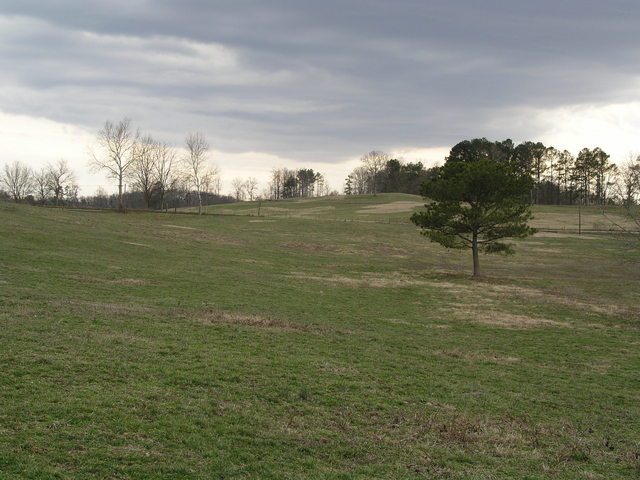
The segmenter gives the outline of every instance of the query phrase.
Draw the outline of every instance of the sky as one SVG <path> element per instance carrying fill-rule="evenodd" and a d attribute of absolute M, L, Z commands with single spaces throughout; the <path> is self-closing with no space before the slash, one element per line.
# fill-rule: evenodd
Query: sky
<path fill-rule="evenodd" d="M 382 150 L 408 161 L 421 161 L 429 166 L 442 161 L 451 147 L 461 140 L 482 137 L 492 140 L 537 141 L 576 153 L 583 147 L 601 147 L 618 163 L 640 149 L 640 3 L 636 0 L 405 0 L 233 0 L 96 0 L 0 0 L 0 165 L 18 160 L 37 168 L 64 157 L 73 168 L 84 195 L 115 182 L 88 170 L 88 151 L 95 146 L 97 133 L 106 122 L 129 118 L 142 132 L 181 148 L 188 132 L 203 132 L 211 147 L 210 161 L 219 167 L 227 192 L 233 178 L 255 176 L 265 188 L 272 168 L 311 168 L 324 173 L 333 189 L 341 191 L 344 179 L 367 151 Z"/>

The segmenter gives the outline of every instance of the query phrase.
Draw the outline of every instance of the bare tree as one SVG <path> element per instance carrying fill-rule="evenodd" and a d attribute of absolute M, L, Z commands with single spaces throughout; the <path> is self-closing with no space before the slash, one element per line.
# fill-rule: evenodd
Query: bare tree
<path fill-rule="evenodd" d="M 131 126 L 129 119 L 126 118 L 115 124 L 107 120 L 102 130 L 98 131 L 97 140 L 99 151 L 90 150 L 90 165 L 93 171 L 101 170 L 105 171 L 109 177 L 117 180 L 118 184 L 118 201 L 120 210 L 124 210 L 123 197 L 123 187 L 124 181 L 134 160 L 134 149 L 138 139 L 138 132 L 134 132 Z"/>
<path fill-rule="evenodd" d="M 142 192 L 146 208 L 150 208 L 151 200 L 157 185 L 156 177 L 157 171 L 155 164 L 157 157 L 155 153 L 157 148 L 157 143 L 153 140 L 151 136 L 147 135 L 138 140 L 135 144 L 132 153 L 133 162 L 131 164 L 128 176 L 132 181 L 135 188 Z"/>
<path fill-rule="evenodd" d="M 0 178 L 1 182 L 5 185 L 8 191 L 16 203 L 20 202 L 32 191 L 33 185 L 33 173 L 30 167 L 27 166 L 18 161 L 15 161 L 11 164 L 6 164 L 3 170 L 3 174 Z"/>
<path fill-rule="evenodd" d="M 250 201 L 253 201 L 255 198 L 258 186 L 258 180 L 254 177 L 249 177 L 246 181 L 244 185 L 245 190 L 247 195 L 248 195 Z"/>
<path fill-rule="evenodd" d="M 207 161 L 207 157 L 209 146 L 202 133 L 189 133 L 185 140 L 188 153 L 184 160 L 186 168 L 186 179 L 189 185 L 196 190 L 198 201 L 198 214 L 202 214 L 202 192 L 215 181 L 215 177 L 219 174 L 217 168 L 209 166 Z"/>
<path fill-rule="evenodd" d="M 361 157 L 361 162 L 371 178 L 372 186 L 372 192 L 375 196 L 377 193 L 378 176 L 383 170 L 386 164 L 389 160 L 389 155 L 381 151 L 371 151 Z"/>
<path fill-rule="evenodd" d="M 37 197 L 37 201 L 42 204 L 45 204 L 49 196 L 49 185 L 48 170 L 45 166 L 38 171 L 33 173 L 33 189 Z"/>
<path fill-rule="evenodd" d="M 318 172 L 315 176 L 315 184 L 316 196 L 320 197 L 324 196 L 328 196 L 330 191 L 330 187 L 323 174 Z"/>
<path fill-rule="evenodd" d="M 244 180 L 240 177 L 236 177 L 231 181 L 233 192 L 233 196 L 235 197 L 236 201 L 240 201 L 244 199 L 245 191 L 245 184 Z"/>
<path fill-rule="evenodd" d="M 75 189 L 75 179 L 74 174 L 65 159 L 61 159 L 54 164 L 49 164 L 46 169 L 47 175 L 48 190 L 52 193 L 54 202 L 56 206 L 61 203 L 66 195 L 75 191 L 77 194 L 77 186 Z"/>
<path fill-rule="evenodd" d="M 157 143 L 153 153 L 154 157 L 154 162 L 156 185 L 156 189 L 160 198 L 160 205 L 161 209 L 164 208 L 164 201 L 167 190 L 169 190 L 175 174 L 174 169 L 176 154 L 175 149 L 167 144 L 163 143 Z"/>
<path fill-rule="evenodd" d="M 626 161 L 619 170 L 619 179 L 620 183 L 619 188 L 619 193 L 622 198 L 623 204 L 627 207 L 633 206 L 636 201 L 636 197 L 640 192 L 640 156 L 629 155 Z"/>
<path fill-rule="evenodd" d="M 368 172 L 364 166 L 361 166 L 354 169 L 350 176 L 352 180 L 352 190 L 353 194 L 359 195 L 363 194 L 370 193 L 371 190 L 370 185 L 370 176 Z"/>

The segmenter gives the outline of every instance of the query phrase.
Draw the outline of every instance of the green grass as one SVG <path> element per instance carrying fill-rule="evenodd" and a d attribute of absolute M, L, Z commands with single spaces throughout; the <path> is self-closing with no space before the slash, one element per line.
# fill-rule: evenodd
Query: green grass
<path fill-rule="evenodd" d="M 246 202 L 208 206 L 203 210 L 209 214 L 259 216 L 267 218 L 301 218 L 343 221 L 363 221 L 385 223 L 409 223 L 410 214 L 420 209 L 425 204 L 421 196 L 395 193 L 389 194 L 327 197 L 307 199 L 289 199 L 276 201 Z M 537 228 L 548 230 L 578 230 L 579 226 L 585 231 L 605 231 L 617 229 L 613 222 L 634 228 L 635 224 L 626 219 L 624 208 L 611 206 L 606 207 L 604 216 L 602 206 L 576 206 L 537 205 L 532 208 L 534 215 L 532 225 Z M 182 209 L 189 212 L 196 212 L 197 208 Z"/>
<path fill-rule="evenodd" d="M 290 199 L 275 201 L 258 201 L 209 206 L 205 209 L 205 213 L 233 215 L 245 215 L 281 218 L 315 218 L 327 220 L 349 220 L 403 223 L 408 221 L 411 212 L 422 206 L 424 202 L 420 196 L 408 194 L 396 193 L 392 194 L 340 196 L 314 198 Z M 190 211 L 197 211 L 197 208 L 184 209 Z"/>
<path fill-rule="evenodd" d="M 287 210 L 334 206 L 347 218 L 373 221 L 345 222 L 320 209 L 315 215 L 248 216 L 125 215 L 0 205 L 0 479 L 136 478 L 145 479 L 273 478 L 630 479 L 640 474 L 640 293 L 638 289 L 640 252 L 613 235 L 542 234 L 518 243 L 516 257 L 482 257 L 485 279 L 470 280 L 470 253 L 446 250 L 423 239 L 410 223 L 384 222 L 386 213 L 358 214 L 369 205 L 412 200 L 402 196 L 377 196 L 346 205 L 335 199 L 272 204 Z M 541 208 L 537 220 L 558 218 Z"/>

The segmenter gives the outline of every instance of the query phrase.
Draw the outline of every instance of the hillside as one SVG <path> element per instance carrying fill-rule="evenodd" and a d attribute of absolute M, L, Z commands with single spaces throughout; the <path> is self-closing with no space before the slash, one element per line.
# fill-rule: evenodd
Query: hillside
<path fill-rule="evenodd" d="M 425 202 L 423 198 L 416 195 L 395 193 L 391 194 L 363 195 L 289 199 L 274 201 L 259 201 L 207 206 L 204 210 L 208 214 L 260 216 L 267 218 L 301 218 L 343 221 L 361 221 L 395 223 L 409 223 L 410 215 L 421 208 Z M 536 205 L 533 208 L 534 217 L 531 223 L 536 228 L 547 230 L 578 230 L 580 224 L 585 231 L 602 231 L 615 230 L 614 222 L 618 224 L 633 227 L 625 218 L 620 208 L 608 207 L 606 211 L 607 216 L 603 216 L 602 208 L 597 206 L 582 207 L 574 206 Z M 195 207 L 183 211 L 196 212 Z"/>
<path fill-rule="evenodd" d="M 614 235 L 545 232 L 518 243 L 515 257 L 482 257 L 485 279 L 470 280 L 470 253 L 446 250 L 425 240 L 405 218 L 421 198 L 405 195 L 297 200 L 261 205 L 263 217 L 253 215 L 249 202 L 210 208 L 208 212 L 240 215 L 129 214 L 34 208 L 0 203 L 0 471 L 5 479 L 84 478 L 441 478 L 630 479 L 640 471 L 640 383 L 640 293 L 637 288 L 640 251 Z M 562 226 L 574 213 L 542 208 L 535 215 Z"/>
<path fill-rule="evenodd" d="M 424 202 L 420 196 L 407 194 L 394 193 L 394 194 L 339 196 L 312 198 L 299 198 L 274 201 L 267 201 L 239 202 L 234 204 L 216 205 L 207 207 L 205 211 L 210 214 L 245 215 L 284 218 L 315 218 L 329 220 L 386 221 L 401 222 L 406 222 L 412 211 L 422 206 Z"/>

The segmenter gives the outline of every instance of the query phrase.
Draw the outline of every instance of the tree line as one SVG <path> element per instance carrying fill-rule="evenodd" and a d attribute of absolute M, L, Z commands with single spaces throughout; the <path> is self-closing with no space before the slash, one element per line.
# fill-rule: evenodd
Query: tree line
<path fill-rule="evenodd" d="M 631 156 L 619 166 L 611 162 L 608 154 L 598 147 L 592 149 L 584 148 L 575 156 L 568 151 L 546 146 L 540 142 L 525 141 L 517 145 L 510 139 L 502 141 L 490 141 L 484 138 L 461 141 L 452 148 L 444 162 L 473 162 L 486 159 L 513 166 L 518 172 L 530 175 L 534 181 L 529 195 L 532 203 L 541 204 L 574 205 L 578 203 L 589 205 L 605 205 L 609 203 L 637 204 L 640 193 L 640 156 Z M 422 183 L 436 177 L 442 167 L 425 168 L 421 162 L 407 163 L 379 151 L 371 151 L 361 157 L 361 164 L 348 175 L 344 189 L 344 194 L 372 194 L 388 192 L 397 192 L 419 194 Z"/>
<path fill-rule="evenodd" d="M 574 205 L 578 203 L 585 205 L 605 205 L 613 203 L 621 203 L 627 205 L 636 204 L 640 193 L 640 156 L 631 155 L 619 166 L 611 162 L 610 155 L 598 147 L 592 149 L 584 148 L 575 156 L 568 151 L 546 146 L 540 142 L 526 141 L 516 145 L 510 140 L 492 142 L 485 138 L 461 141 L 451 149 L 446 161 L 467 162 L 488 159 L 513 166 L 517 171 L 532 176 L 533 184 L 529 193 L 531 202 L 537 204 Z"/>
<path fill-rule="evenodd" d="M 164 209 L 191 206 L 196 206 L 201 214 L 203 205 L 248 200 L 293 198 L 328 195 L 332 192 L 323 174 L 307 168 L 298 169 L 274 168 L 267 188 L 259 193 L 259 181 L 254 177 L 233 179 L 231 196 L 221 194 L 222 183 L 219 169 L 209 161 L 209 145 L 202 133 L 188 133 L 184 145 L 185 154 L 179 156 L 176 148 L 134 128 L 128 118 L 116 123 L 107 121 L 97 135 L 96 144 L 89 152 L 91 170 L 103 172 L 117 184 L 118 192 L 109 194 L 101 187 L 92 195 L 80 196 L 75 174 L 64 159 L 36 171 L 18 161 L 5 165 L 0 174 L 0 198 L 42 205 L 59 205 L 90 206 L 121 209 L 128 208 Z"/>
<path fill-rule="evenodd" d="M 0 173 L 0 197 L 20 202 L 48 205 L 73 205 L 163 209 L 194 206 L 201 212 L 203 204 L 248 200 L 298 198 L 336 194 L 329 186 L 324 175 L 309 168 L 294 169 L 280 168 L 273 169 L 267 187 L 259 193 L 259 183 L 255 177 L 232 179 L 232 195 L 223 195 L 219 168 L 209 162 L 209 145 L 202 133 L 188 133 L 185 139 L 185 154 L 180 156 L 176 148 L 142 133 L 133 127 L 127 118 L 116 123 L 107 122 L 98 133 L 95 147 L 90 152 L 90 165 L 93 171 L 101 171 L 118 184 L 118 194 L 110 194 L 100 188 L 94 195 L 80 196 L 75 174 L 64 159 L 54 162 L 36 171 L 18 161 L 6 164 Z M 485 138 L 460 141 L 450 151 L 445 161 L 466 162 L 488 159 L 507 164 L 532 177 L 533 185 L 529 193 L 531 202 L 537 204 L 582 205 L 605 205 L 609 203 L 620 203 L 626 206 L 637 205 L 640 199 L 640 156 L 631 156 L 619 165 L 612 163 L 608 154 L 599 148 L 584 148 L 575 156 L 568 151 L 546 146 L 540 142 L 526 141 L 516 145 L 512 140 L 490 141 Z M 371 151 L 361 157 L 361 165 L 354 169 L 345 180 L 344 193 L 348 195 L 385 193 L 394 192 L 420 194 L 421 184 L 438 176 L 441 166 L 426 168 L 422 162 L 405 162 L 380 151 Z"/>
<path fill-rule="evenodd" d="M 360 157 L 362 165 L 355 168 L 347 177 L 345 181 L 344 194 L 349 195 L 374 194 L 381 193 L 402 193 L 419 194 L 421 184 L 437 175 L 438 167 L 427 168 L 420 162 L 406 163 L 398 159 L 391 158 L 387 153 L 380 151 L 372 151 Z"/>

